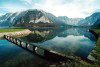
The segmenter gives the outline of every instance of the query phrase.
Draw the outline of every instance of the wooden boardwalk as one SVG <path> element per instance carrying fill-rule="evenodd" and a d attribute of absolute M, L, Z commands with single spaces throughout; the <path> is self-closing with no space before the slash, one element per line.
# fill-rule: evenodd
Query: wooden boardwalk
<path fill-rule="evenodd" d="M 28 51 L 32 53 L 37 55 L 42 58 L 52 60 L 50 59 L 58 61 L 59 60 L 60 60 L 64 61 L 70 59 L 70 60 L 74 60 L 76 58 L 71 56 L 66 56 L 62 54 L 58 53 L 54 51 L 52 51 L 48 49 L 42 48 L 44 47 L 37 46 L 37 45 L 24 42 L 16 38 L 14 38 L 10 36 L 4 35 L 4 38 L 10 42 L 11 42 L 20 47 L 23 48 L 23 49 Z M 40 52 L 42 53 L 39 53 Z"/>

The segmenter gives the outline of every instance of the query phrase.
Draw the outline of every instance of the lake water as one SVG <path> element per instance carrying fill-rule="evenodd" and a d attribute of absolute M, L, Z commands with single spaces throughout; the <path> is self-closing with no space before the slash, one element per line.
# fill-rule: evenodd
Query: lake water
<path fill-rule="evenodd" d="M 89 29 L 85 28 L 61 28 L 57 29 L 28 29 L 32 31 L 29 35 L 17 38 L 20 39 L 21 39 L 21 40 L 32 44 L 32 43 L 36 44 L 36 45 L 44 48 L 50 50 L 57 52 L 66 56 L 76 56 L 80 57 L 84 59 L 87 58 L 90 53 L 95 46 L 96 44 L 96 40 L 95 36 L 91 33 L 90 34 Z M 37 67 L 39 66 L 39 67 L 41 66 L 46 67 L 50 65 L 55 65 L 53 64 L 57 65 L 58 64 L 47 60 L 45 60 L 42 58 L 40 58 L 40 57 L 30 53 L 28 51 L 24 50 L 21 48 L 12 43 L 11 43 L 6 40 L 0 40 L 0 64 L 3 65 L 11 65 L 9 64 L 15 65 L 19 65 L 23 64 L 30 65 Z"/>

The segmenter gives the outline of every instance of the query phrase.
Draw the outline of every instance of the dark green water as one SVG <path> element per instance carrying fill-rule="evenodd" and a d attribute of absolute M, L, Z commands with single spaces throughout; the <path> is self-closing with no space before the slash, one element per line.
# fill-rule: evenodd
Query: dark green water
<path fill-rule="evenodd" d="M 90 29 L 84 28 L 70 28 L 64 29 L 66 28 L 61 28 L 59 29 L 29 29 L 33 32 L 29 34 L 29 35 L 18 38 L 18 39 L 22 39 L 21 40 L 26 42 L 33 43 L 37 44 L 37 46 L 40 46 L 46 49 L 47 49 L 60 53 L 64 55 L 73 56 L 71 55 L 76 56 L 83 58 L 87 58 L 87 57 L 90 53 L 94 47 L 96 43 L 96 39 L 94 35 L 88 31 Z M 52 61 L 46 60 L 39 57 L 35 55 L 28 52 L 29 51 L 24 50 L 21 48 L 11 43 L 6 40 L 0 40 L 0 64 L 2 65 L 13 66 L 28 65 L 28 66 L 30 65 L 36 67 L 49 67 L 51 65 L 59 65 L 59 63 L 55 63 Z"/>

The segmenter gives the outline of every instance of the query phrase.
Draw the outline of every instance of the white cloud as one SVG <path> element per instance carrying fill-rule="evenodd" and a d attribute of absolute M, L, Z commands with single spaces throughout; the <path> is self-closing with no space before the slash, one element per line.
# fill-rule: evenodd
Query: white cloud
<path fill-rule="evenodd" d="M 93 4 L 94 0 L 89 0 L 87 3 L 87 0 L 81 1 L 82 0 L 77 0 L 76 2 L 76 0 L 69 2 L 66 3 L 65 0 L 58 0 L 60 1 L 56 0 L 45 0 L 42 4 L 41 2 L 39 3 L 35 3 L 35 5 L 31 8 L 35 8 L 42 9 L 48 12 L 52 13 L 57 16 L 62 16 L 75 17 L 85 17 L 89 15 L 93 12 L 94 6 Z"/>
<path fill-rule="evenodd" d="M 86 17 L 90 15 L 95 11 L 98 9 L 99 9 L 98 3 L 99 4 L 98 2 L 100 2 L 99 0 L 87 0 L 89 1 L 85 0 L 58 0 L 60 1 L 56 0 L 36 0 L 38 1 L 32 0 L 20 0 L 22 4 L 19 5 L 15 4 L 4 4 L 3 7 L 4 8 L 9 12 L 13 12 L 25 10 L 30 9 L 41 9 L 47 12 L 49 12 L 57 16 L 67 16 L 72 18 L 77 17 L 82 18 Z"/>
<path fill-rule="evenodd" d="M 16 5 L 12 4 L 4 4 L 6 5 L 2 5 L 4 6 L 0 8 L 5 9 L 7 10 L 5 11 L 11 12 L 15 12 L 20 11 L 27 10 L 27 8 L 23 6 Z"/>
<path fill-rule="evenodd" d="M 25 5 L 28 6 L 32 7 L 34 4 L 35 3 L 31 0 L 22 0 L 20 1 L 24 2 Z"/>

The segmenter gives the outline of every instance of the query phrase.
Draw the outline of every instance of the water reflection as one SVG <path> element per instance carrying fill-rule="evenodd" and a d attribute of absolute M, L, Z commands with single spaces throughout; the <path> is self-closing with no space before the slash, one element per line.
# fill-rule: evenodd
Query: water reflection
<path fill-rule="evenodd" d="M 30 29 L 31 30 L 31 33 L 29 35 L 26 36 L 19 37 L 19 39 L 21 39 L 22 41 L 28 42 L 28 43 L 34 43 L 37 44 L 37 46 L 40 46 L 42 47 L 49 50 L 55 51 L 67 56 L 68 55 L 68 56 L 72 56 L 73 55 L 73 56 L 79 56 L 79 57 L 86 58 L 92 50 L 94 48 L 96 42 L 96 39 L 95 36 L 89 32 L 88 29 L 85 28 L 68 28 L 66 29 L 66 28 L 60 28 L 60 29 Z M 11 43 L 11 42 L 9 42 L 7 40 L 0 40 L 0 67 L 5 67 L 7 64 L 8 66 L 12 65 L 13 67 L 17 66 L 17 67 L 21 67 L 21 65 L 24 65 L 24 67 L 26 66 L 26 67 L 50 67 L 50 66 L 57 66 L 57 65 L 63 66 L 63 63 L 59 63 L 59 62 L 53 62 L 53 61 L 44 60 L 43 58 L 41 58 L 39 56 L 36 55 L 28 52 L 24 50 L 23 49 Z M 51 54 L 47 52 L 44 52 L 45 57 L 48 59 L 54 59 L 55 57 L 53 57 L 54 56 L 54 54 Z M 67 65 L 69 64 L 72 65 L 72 64 L 70 64 L 71 62 L 73 62 L 73 61 L 70 61 L 68 60 L 68 62 L 67 62 L 67 60 L 66 60 L 65 64 L 67 64 Z M 42 54 L 42 50 L 39 50 L 38 48 L 37 53 Z M 1 65 L 4 65 L 4 66 L 1 66 Z M 66 65 L 65 67 L 67 67 Z M 70 62 L 70 63 L 67 63 Z M 57 57 L 58 58 L 58 56 Z M 78 67 L 76 66 L 76 67 Z"/>
<path fill-rule="evenodd" d="M 96 39 L 94 35 L 87 30 L 89 29 L 83 28 L 69 28 L 65 29 L 61 28 L 62 29 L 35 29 L 31 30 L 33 29 L 29 29 L 33 32 L 27 36 L 18 38 L 20 39 L 27 42 L 32 43 L 36 43 L 38 47 L 39 46 L 40 46 L 47 49 L 58 52 L 59 53 L 70 56 L 74 55 L 75 56 L 79 56 L 83 58 L 87 58 L 87 57 L 94 47 L 95 45 Z"/>
<path fill-rule="evenodd" d="M 76 55 L 80 55 L 78 56 L 85 57 L 86 58 L 91 51 L 95 44 L 95 42 L 93 42 L 89 39 L 83 36 L 77 36 L 69 35 L 71 36 L 63 37 L 58 37 L 58 36 L 52 39 L 53 40 L 46 41 L 42 43 L 39 43 L 38 45 L 49 49 L 53 51 L 55 51 L 61 53 L 65 55 L 69 55 L 70 56 L 75 54 Z"/>
<path fill-rule="evenodd" d="M 42 58 L 41 58 L 38 56 L 34 54 L 28 52 L 19 47 L 18 47 L 12 43 L 7 41 L 8 40 L 0 40 L 0 67 L 49 67 L 51 65 L 58 65 L 58 63 L 53 62 L 45 60 Z"/>

